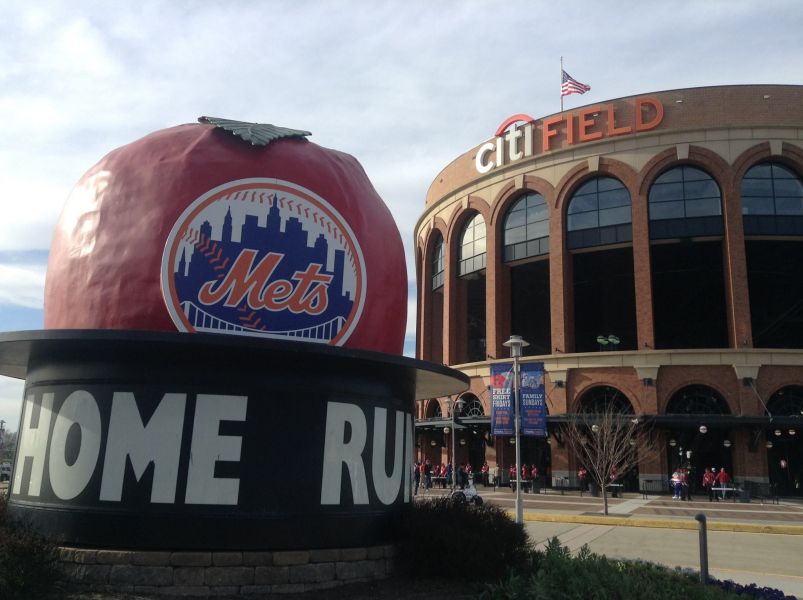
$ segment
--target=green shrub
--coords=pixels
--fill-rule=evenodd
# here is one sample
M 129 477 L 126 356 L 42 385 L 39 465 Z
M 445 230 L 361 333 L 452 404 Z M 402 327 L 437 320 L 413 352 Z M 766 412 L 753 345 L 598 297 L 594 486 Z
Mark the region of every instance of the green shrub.
M 6 499 L 0 494 L 0 597 L 4 600 L 24 600 L 44 598 L 55 586 L 59 579 L 58 551 L 55 545 L 35 532 L 26 524 L 11 522 L 6 513 Z
M 703 586 L 695 577 L 649 563 L 613 560 L 591 553 L 587 546 L 583 547 L 576 557 L 572 557 L 568 549 L 561 546 L 557 538 L 552 538 L 545 551 L 535 551 L 532 555 L 532 568 L 527 573 L 510 571 L 505 579 L 497 584 L 486 584 L 480 597 L 484 600 L 546 600 L 606 600 L 610 599 L 645 600 L 713 600 L 739 597 L 714 586 Z
M 523 526 L 515 523 L 503 509 L 490 505 L 474 506 L 454 502 L 447 498 L 439 498 L 431 501 L 417 503 L 405 515 L 401 521 L 399 534 L 400 542 L 396 565 L 403 574 L 418 577 L 459 579 L 472 581 L 498 579 L 503 576 L 508 567 L 522 568 L 528 559 L 530 551 L 528 538 Z

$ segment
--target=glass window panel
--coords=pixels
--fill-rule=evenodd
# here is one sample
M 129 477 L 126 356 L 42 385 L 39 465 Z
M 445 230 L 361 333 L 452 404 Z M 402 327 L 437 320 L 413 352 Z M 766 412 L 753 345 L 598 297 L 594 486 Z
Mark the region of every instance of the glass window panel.
M 608 177 L 602 177 L 598 179 L 598 191 L 601 192 L 617 189 L 625 189 L 622 183 L 616 179 Z
M 576 196 L 586 194 L 593 194 L 597 192 L 597 179 L 591 179 L 585 183 L 580 186 L 577 190 L 574 195 Z
M 508 211 L 510 213 L 517 211 L 524 211 L 526 207 L 527 201 L 527 196 L 523 196 L 515 201 L 511 206 Z
M 674 168 L 662 174 L 655 180 L 655 184 L 663 183 L 667 183 L 678 182 L 682 181 L 682 172 L 680 168 Z
M 769 163 L 764 163 L 753 166 L 745 173 L 745 178 L 770 178 L 772 173 L 772 165 Z
M 664 202 L 651 204 L 649 208 L 649 216 L 651 220 L 658 220 L 680 218 L 684 218 L 684 203 L 681 201 L 675 201 L 673 202 Z
M 483 237 L 475 241 L 474 246 L 474 253 L 477 254 L 484 253 L 486 250 L 486 239 L 487 238 Z
M 611 208 L 621 206 L 630 206 L 630 199 L 628 191 L 623 188 L 599 193 L 599 209 Z
M 568 210 L 568 214 L 573 214 L 597 210 L 597 197 L 595 193 L 594 195 L 589 195 L 575 196 L 570 203 Z
M 685 182 L 696 181 L 704 180 L 712 178 L 706 172 L 700 169 L 693 167 L 686 166 L 682 167 L 683 171 L 683 178 Z
M 684 188 L 686 199 L 708 198 L 719 197 L 719 189 L 716 183 L 710 179 L 691 182 L 686 182 Z
M 540 222 L 529 224 L 527 227 L 527 234 L 528 239 L 533 239 L 543 237 L 549 234 L 549 221 L 540 221 Z
M 599 222 L 600 226 L 607 226 L 630 222 L 631 218 L 630 205 L 622 207 L 618 207 L 599 211 Z
M 527 222 L 531 222 L 545 220 L 549 218 L 549 212 L 546 203 L 539 203 L 539 204 L 528 206 L 527 211 Z
M 510 229 L 506 230 L 504 236 L 504 244 L 509 245 L 525 241 L 526 239 L 526 231 L 525 227 L 516 227 L 518 228 Z
M 803 199 L 799 198 L 775 198 L 776 213 L 779 215 L 803 215 Z
M 525 221 L 525 213 L 526 212 L 522 211 L 509 212 L 505 224 L 505 229 L 509 229 L 520 226 L 524 225 Z
M 798 179 L 797 175 L 792 171 L 784 166 L 777 164 L 771 164 L 772 170 L 772 174 L 773 178 L 778 179 Z M 766 164 L 762 166 L 770 166 Z
M 774 182 L 774 191 L 776 196 L 792 196 L 796 197 L 803 196 L 803 182 L 796 179 L 776 179 Z
M 686 217 L 700 217 L 720 214 L 720 204 L 718 199 L 712 198 L 703 198 L 705 199 L 693 200 L 688 200 L 686 203 Z
M 598 226 L 598 213 L 594 211 L 592 212 L 587 212 L 568 216 L 568 230 L 571 231 L 590 228 L 594 228 Z
M 599 243 L 602 245 L 607 245 L 616 243 L 619 241 L 616 234 L 616 227 L 608 227 L 606 228 L 599 228 Z
M 772 199 L 755 197 L 748 197 L 746 198 L 742 198 L 742 211 L 743 215 L 760 215 L 758 214 L 770 215 L 774 214 L 775 209 Z
M 672 183 L 660 184 L 656 183 L 651 188 L 649 194 L 649 203 L 679 200 L 683 198 L 683 183 Z
M 750 196 L 772 197 L 772 181 L 769 179 L 748 179 L 746 178 L 742 180 L 741 193 L 743 197 Z

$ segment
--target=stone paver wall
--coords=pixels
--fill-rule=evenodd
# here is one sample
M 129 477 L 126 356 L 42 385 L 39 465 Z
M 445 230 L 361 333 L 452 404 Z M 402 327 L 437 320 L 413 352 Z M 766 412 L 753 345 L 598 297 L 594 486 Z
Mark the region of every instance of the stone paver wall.
M 60 558 L 68 580 L 73 588 L 83 591 L 160 594 L 191 597 L 196 596 L 297 593 L 335 587 L 345 584 L 384 578 L 391 574 L 394 546 L 377 546 L 365 548 L 325 549 L 302 551 L 260 552 L 196 552 L 126 551 L 62 548 Z

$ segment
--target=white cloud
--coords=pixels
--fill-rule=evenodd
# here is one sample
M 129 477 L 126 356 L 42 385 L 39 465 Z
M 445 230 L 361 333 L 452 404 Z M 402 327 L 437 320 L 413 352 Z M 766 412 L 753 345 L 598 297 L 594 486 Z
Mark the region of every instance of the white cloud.
M 24 381 L 0 376 L 0 419 L 6 421 L 5 428 L 8 432 L 17 430 L 21 413 L 24 385 Z
M 611 11 L 609 6 L 588 1 L 566 3 L 466 0 L 390 2 L 278 0 L 269 3 L 232 1 L 110 3 L 93 0 L 69 2 L 10 2 L 0 23 L 0 114 L 4 114 L 0 169 L 0 252 L 48 248 L 58 215 L 75 181 L 109 151 L 153 131 L 209 115 L 310 129 L 313 142 L 353 154 L 361 163 L 397 221 L 407 253 L 408 277 L 414 278 L 413 228 L 424 207 L 426 190 L 442 168 L 457 156 L 488 138 L 507 115 L 524 112 L 540 118 L 559 110 L 559 58 L 563 53 L 568 71 L 593 87 L 590 95 L 565 99 L 567 108 L 632 94 L 675 88 L 728 83 L 800 83 L 803 57 L 799 26 L 803 9 L 797 0 L 757 3 L 679 1 L 665 5 L 640 5 L 637 11 Z M 0 270 L 0 300 L 31 306 L 41 302 L 43 270 L 13 263 Z M 414 334 L 415 298 L 411 293 L 407 333 Z
M 18 305 L 30 308 L 41 308 L 43 304 L 46 265 L 8 265 L 0 264 L 0 305 L 9 304 Z

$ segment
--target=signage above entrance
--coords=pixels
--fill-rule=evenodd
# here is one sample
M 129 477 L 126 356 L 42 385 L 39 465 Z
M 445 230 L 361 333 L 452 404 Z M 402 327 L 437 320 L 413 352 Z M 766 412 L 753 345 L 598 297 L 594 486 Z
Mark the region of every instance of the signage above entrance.
M 660 125 L 664 116 L 664 105 L 655 97 L 642 97 L 635 100 L 629 118 L 621 116 L 625 105 L 620 103 L 611 103 L 588 106 L 576 111 L 568 111 L 539 120 L 524 114 L 518 114 L 508 118 L 497 128 L 495 140 L 481 145 L 475 158 L 475 169 L 482 174 L 487 173 L 496 168 L 514 163 L 522 159 L 556 149 L 560 139 L 567 146 L 613 137 L 648 131 Z

